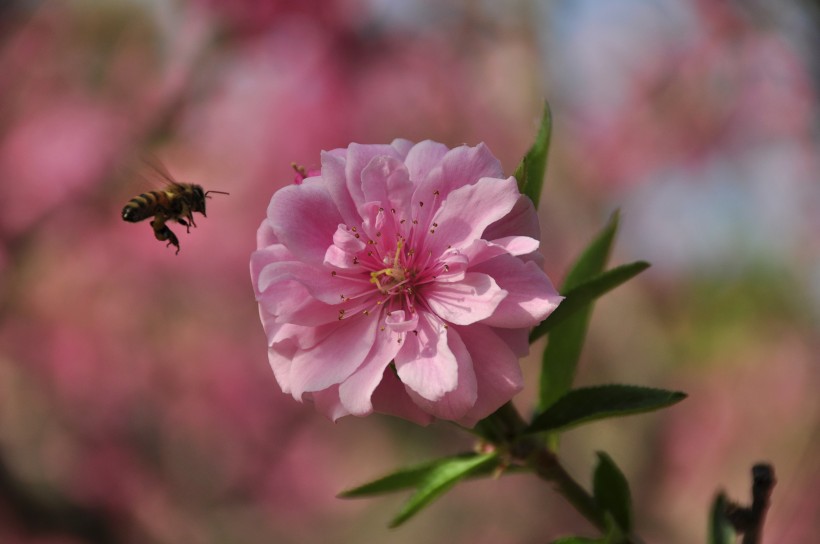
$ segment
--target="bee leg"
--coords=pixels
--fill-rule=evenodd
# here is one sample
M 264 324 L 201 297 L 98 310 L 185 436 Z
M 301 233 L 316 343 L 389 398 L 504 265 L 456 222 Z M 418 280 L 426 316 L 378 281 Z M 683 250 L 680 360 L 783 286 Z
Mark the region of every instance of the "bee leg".
M 174 233 L 165 224 L 165 219 L 160 217 L 155 217 L 151 223 L 156 239 L 160 241 L 168 241 L 166 247 L 173 245 L 176 247 L 176 254 L 180 252 L 180 247 L 178 239 Z
M 183 219 L 177 219 L 177 222 L 181 224 L 186 227 L 186 232 L 190 234 L 190 228 L 191 226 L 195 226 L 192 222 L 190 223 Z

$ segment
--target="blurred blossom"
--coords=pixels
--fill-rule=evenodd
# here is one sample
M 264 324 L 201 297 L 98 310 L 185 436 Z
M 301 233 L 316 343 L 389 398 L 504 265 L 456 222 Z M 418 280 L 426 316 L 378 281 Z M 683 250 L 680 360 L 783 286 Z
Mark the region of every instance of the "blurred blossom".
M 755 28 L 754 22 L 730 2 L 672 2 L 661 0 L 648 3 L 625 1 L 608 4 L 608 10 L 593 9 L 593 2 L 583 2 L 575 9 L 564 9 L 561 21 L 567 25 L 560 37 L 580 42 L 578 53 L 561 62 L 573 62 L 568 76 L 560 79 L 571 114 L 570 122 L 588 172 L 588 183 L 622 186 L 646 182 L 670 164 L 701 163 L 726 154 L 732 155 L 748 147 L 784 141 L 805 146 L 811 139 L 813 117 L 817 114 L 808 66 L 789 37 L 775 31 Z M 612 25 L 612 18 L 616 16 L 626 24 Z
M 4 180 L 0 193 L 0 227 L 10 232 L 18 233 L 29 227 L 31 223 L 69 197 L 86 195 L 90 185 L 97 181 L 110 165 L 108 158 L 119 148 L 124 136 L 124 121 L 113 112 L 88 103 L 65 104 L 32 114 L 8 132 L 0 143 L 0 176 Z M 19 206 L 19 202 L 26 202 L 27 206 Z
M 252 277 L 268 342 L 270 362 L 281 388 L 298 400 L 311 397 L 319 410 L 334 419 L 349 414 L 364 416 L 376 410 L 425 423 L 433 416 L 471 426 L 511 399 L 523 386 L 518 357 L 527 354 L 527 330 L 545 318 L 562 299 L 535 261 L 539 231 L 533 204 L 519 193 L 514 177 L 504 179 L 500 165 L 484 145 L 449 149 L 441 143 L 395 140 L 390 146 L 354 145 L 322 154 L 322 174 L 276 192 L 258 233 L 258 249 L 251 258 Z

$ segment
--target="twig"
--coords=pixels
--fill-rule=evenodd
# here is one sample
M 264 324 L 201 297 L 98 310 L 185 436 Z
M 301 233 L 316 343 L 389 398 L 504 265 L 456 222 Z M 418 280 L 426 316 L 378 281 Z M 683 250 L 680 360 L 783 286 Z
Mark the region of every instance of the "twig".
M 743 534 L 742 544 L 760 544 L 762 537 L 762 531 L 766 513 L 770 504 L 771 493 L 776 482 L 773 465 L 766 463 L 760 463 L 753 466 L 752 471 L 753 482 L 752 487 L 752 503 L 750 507 L 742 507 L 735 503 L 728 502 L 724 513 L 737 532 Z

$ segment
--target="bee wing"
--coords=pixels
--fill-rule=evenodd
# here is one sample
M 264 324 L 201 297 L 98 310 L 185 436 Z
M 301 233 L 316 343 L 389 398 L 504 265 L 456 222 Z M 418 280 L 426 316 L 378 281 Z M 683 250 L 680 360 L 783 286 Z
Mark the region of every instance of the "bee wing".
M 146 152 L 141 158 L 145 166 L 146 176 L 161 180 L 162 184 L 166 185 L 170 184 L 175 185 L 179 185 L 179 183 L 171 174 L 160 160 L 155 156 Z

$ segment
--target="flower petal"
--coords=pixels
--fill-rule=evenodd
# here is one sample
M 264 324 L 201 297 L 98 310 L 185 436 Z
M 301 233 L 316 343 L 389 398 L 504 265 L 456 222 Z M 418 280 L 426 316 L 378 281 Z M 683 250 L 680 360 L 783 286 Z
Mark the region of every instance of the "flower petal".
M 293 397 L 300 400 L 303 393 L 317 391 L 342 382 L 350 376 L 363 362 L 377 340 L 376 334 L 378 321 L 374 316 L 357 316 L 344 321 L 328 336 L 313 348 L 295 353 L 290 374 L 290 386 Z
M 443 282 L 434 282 L 424 286 L 420 293 L 424 298 L 430 309 L 439 317 L 447 322 L 462 325 L 467 325 L 491 317 L 507 294 L 489 275 L 473 272 L 465 273 L 463 280 L 455 283 Z
M 299 260 L 312 264 L 322 264 L 327 249 L 333 242 L 333 235 L 342 219 L 330 195 L 321 184 L 303 184 L 284 187 L 275 193 L 268 208 L 268 217 L 276 236 Z
M 480 420 L 488 416 L 515 396 L 523 387 L 523 378 L 517 356 L 512 352 L 504 341 L 495 334 L 491 328 L 478 325 L 456 328 L 472 358 L 478 393 L 474 404 L 467 413 L 458 419 L 459 423 L 467 427 L 472 427 Z
M 321 157 L 321 176 L 323 184 L 339 212 L 343 223 L 350 225 L 356 224 L 359 218 L 356 206 L 348 188 L 346 174 L 346 154 L 334 152 L 322 152 Z
M 490 241 L 479 239 L 475 240 L 466 247 L 458 252 L 465 255 L 468 260 L 471 268 L 479 263 L 501 255 L 511 255 L 515 256 L 528 254 L 536 251 L 539 245 L 539 241 L 532 238 L 521 236 L 511 236 Z
M 397 138 L 392 141 L 390 145 L 395 149 L 401 159 L 405 161 L 410 149 L 415 145 L 412 141 L 405 139 L 401 138 Z
M 386 209 L 405 209 L 409 204 L 414 188 L 407 169 L 403 163 L 396 158 L 380 156 L 374 158 L 361 172 L 361 181 L 363 196 L 366 202 L 379 202 Z M 364 215 L 361 209 L 359 214 Z
M 487 226 L 509 213 L 518 199 L 518 189 L 514 178 L 510 177 L 504 180 L 489 178 L 483 178 L 474 184 L 462 187 L 452 192 L 441 205 L 435 217 L 438 226 L 435 233 L 427 236 L 427 248 L 437 257 L 449 247 L 464 247 L 476 239 L 481 238 Z
M 414 172 L 411 168 L 411 179 L 417 180 L 418 185 L 417 194 L 413 196 L 413 201 L 424 200 L 436 190 L 443 200 L 453 191 L 462 187 L 476 183 L 480 178 L 504 178 L 500 163 L 483 143 L 475 147 L 462 146 L 449 150 L 442 158 L 438 167 L 433 166 L 431 159 L 440 153 L 440 149 L 427 151 L 433 156 L 427 159 L 428 163 L 433 169 L 425 176 L 413 177 Z M 435 147 L 430 143 L 429 147 Z
M 408 334 L 402 347 L 395 357 L 395 363 L 398 375 L 402 382 L 410 389 L 422 397 L 432 401 L 438 400 L 446 393 L 456 388 L 458 381 L 458 368 L 455 356 L 447 345 L 447 334 L 442 321 L 426 312 L 420 312 L 417 334 Z
M 525 262 L 508 255 L 503 255 L 477 265 L 474 270 L 483 272 L 493 277 L 508 294 L 498 306 L 495 312 L 481 322 L 493 326 L 511 328 L 535 326 L 554 310 L 563 298 L 558 294 L 546 274 L 533 262 Z
M 373 409 L 371 398 L 375 389 L 381 381 L 384 371 L 401 347 L 404 334 L 395 332 L 388 327 L 383 331 L 376 333 L 383 336 L 375 344 L 360 368 L 339 386 L 339 395 L 342 405 L 352 414 L 361 416 L 371 413 Z
M 458 373 L 458 383 L 455 389 L 446 393 L 436 401 L 431 401 L 417 394 L 413 390 L 407 391 L 415 402 L 426 411 L 439 418 L 458 421 L 465 417 L 476 404 L 478 391 L 473 359 L 461 338 L 453 327 L 447 329 L 447 340 L 449 348 L 456 358 Z
M 427 179 L 428 174 L 440 165 L 441 161 L 448 151 L 448 147 L 443 144 L 429 140 L 425 140 L 417 144 L 410 149 L 404 161 L 409 172 L 410 179 L 417 184 Z
M 483 237 L 488 240 L 492 240 L 509 236 L 526 236 L 540 241 L 540 227 L 536 210 L 531 200 L 526 195 L 520 195 L 511 212 L 486 228 Z
M 345 175 L 347 184 L 347 188 L 357 208 L 366 202 L 362 187 L 362 172 L 375 157 L 385 156 L 401 160 L 401 157 L 396 149 L 389 145 L 365 145 L 352 143 L 348 146 L 347 153 L 347 159 L 345 165 Z
M 315 406 L 318 411 L 326 416 L 334 422 L 340 418 L 350 413 L 342 403 L 340 399 L 339 386 L 335 385 L 324 390 L 305 394 L 307 398 L 313 401 Z
M 411 398 L 405 385 L 399 380 L 394 369 L 388 366 L 385 370 L 381 381 L 372 396 L 372 403 L 375 411 L 405 419 L 424 426 L 432 422 L 433 416 L 422 410 Z

